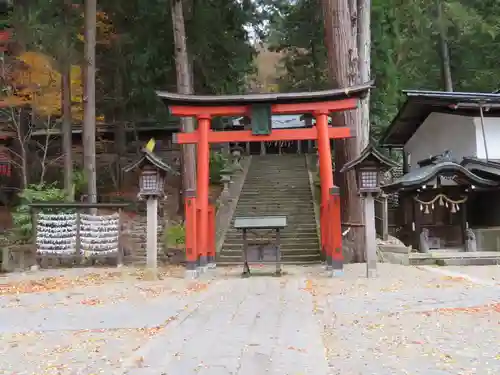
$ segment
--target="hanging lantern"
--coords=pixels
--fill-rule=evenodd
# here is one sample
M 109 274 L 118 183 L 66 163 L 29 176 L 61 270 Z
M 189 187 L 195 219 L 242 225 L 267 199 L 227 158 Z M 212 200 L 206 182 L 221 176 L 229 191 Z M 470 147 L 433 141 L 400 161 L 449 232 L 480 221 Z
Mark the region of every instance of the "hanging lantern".
M 456 213 L 456 209 L 455 206 L 457 205 L 453 204 L 452 203 L 451 212 L 452 213 Z
M 424 208 L 422 204 L 420 204 L 420 211 L 424 211 Z
M 439 198 L 439 205 L 442 206 L 444 205 L 443 197 L 442 194 Z
M 427 205 L 426 204 L 425 209 L 424 213 L 426 214 L 429 214 L 430 213 L 429 209 L 429 205 Z

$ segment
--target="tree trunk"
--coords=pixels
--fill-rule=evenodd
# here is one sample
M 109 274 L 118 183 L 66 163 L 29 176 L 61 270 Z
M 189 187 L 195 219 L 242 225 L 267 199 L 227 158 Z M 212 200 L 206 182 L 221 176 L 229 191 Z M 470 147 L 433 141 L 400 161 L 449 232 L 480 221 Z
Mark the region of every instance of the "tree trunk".
M 370 61 L 371 51 L 371 31 L 370 27 L 371 23 L 371 0 L 358 0 L 358 27 L 357 44 L 359 56 L 359 64 L 360 82 L 365 83 L 370 81 L 371 59 Z M 361 102 L 360 112 L 361 130 L 357 136 L 358 146 L 359 150 L 363 150 L 368 144 L 370 140 L 370 98 L 369 93 Z
M 437 19 L 438 31 L 439 50 L 441 61 L 441 71 L 444 89 L 447 91 L 453 91 L 453 85 L 451 73 L 451 65 L 449 53 L 449 48 L 447 40 L 447 35 L 445 21 L 443 15 L 442 0 L 436 0 Z
M 126 107 L 123 80 L 123 69 L 121 65 L 115 69 L 114 85 L 115 84 L 114 90 L 115 102 L 113 113 L 113 120 L 115 124 L 114 135 L 116 159 L 115 171 L 117 179 L 117 188 L 121 193 L 123 190 L 123 176 L 124 158 L 126 155 L 127 142 L 126 127 L 122 122 L 123 118 L 124 108 Z M 119 62 L 122 55 L 121 45 L 117 42 L 114 49 L 115 57 Z
M 71 89 L 71 65 L 68 59 L 62 65 L 61 83 L 62 99 L 62 131 L 63 135 L 62 140 L 62 148 L 64 156 L 64 188 L 70 201 L 74 201 L 73 176 L 72 145 L 72 122 Z
M 328 62 L 328 68 L 332 83 L 338 87 L 347 87 L 358 82 L 357 24 L 357 19 L 355 2 L 351 1 L 349 7 L 345 7 L 345 1 L 339 0 L 322 0 L 325 26 L 325 43 L 327 48 Z M 358 140 L 352 139 L 336 140 L 334 145 L 335 169 L 335 183 L 340 186 L 342 205 L 342 220 L 345 226 L 351 227 L 350 236 L 354 249 L 353 260 L 357 262 L 364 262 L 364 238 L 362 225 L 362 211 L 361 200 L 358 193 L 356 176 L 354 172 L 341 174 L 340 170 L 345 163 L 356 158 L 359 154 Z M 335 125 L 347 126 L 356 129 L 357 134 L 361 134 L 359 115 L 357 109 L 336 115 L 333 120 Z
M 64 157 L 64 186 L 67 196 L 70 201 L 74 201 L 73 174 L 72 147 L 72 113 L 71 90 L 71 66 L 70 35 L 68 13 L 70 10 L 71 4 L 68 0 L 64 0 L 64 4 L 63 13 L 64 29 L 62 58 L 61 71 L 61 95 L 62 123 L 62 149 Z
M 191 94 L 193 90 L 192 80 L 186 41 L 185 27 L 182 3 L 182 0 L 172 0 L 171 5 L 175 51 L 177 87 L 179 93 L 184 94 Z M 196 188 L 196 171 L 195 144 L 190 144 L 181 146 L 182 154 L 181 163 L 183 174 L 183 186 L 184 190 Z M 182 132 L 191 132 L 195 130 L 195 123 L 193 118 L 181 118 Z M 183 205 L 180 203 L 179 212 L 182 212 Z
M 97 202 L 96 162 L 95 139 L 96 141 L 96 101 L 95 94 L 96 60 L 95 56 L 96 42 L 96 16 L 97 0 L 85 0 L 85 36 L 84 55 L 86 64 L 84 85 L 85 89 L 84 98 L 83 144 L 84 162 L 84 167 L 88 184 L 87 189 L 88 201 L 92 203 Z
M 358 62 L 359 72 L 359 78 L 361 83 L 365 83 L 370 81 L 371 55 L 371 0 L 358 0 L 358 25 L 357 46 L 359 58 Z M 367 146 L 370 141 L 370 95 L 368 91 L 367 96 L 361 101 L 360 110 L 360 130 L 357 134 L 357 142 L 358 150 L 362 150 Z M 363 216 L 366 212 L 370 212 L 370 207 L 366 205 L 373 205 L 373 200 L 363 199 L 361 203 L 363 207 L 361 211 Z M 362 217 L 364 224 L 368 225 L 367 217 Z M 368 249 L 362 253 L 366 255 Z M 363 234 L 368 232 L 364 230 Z

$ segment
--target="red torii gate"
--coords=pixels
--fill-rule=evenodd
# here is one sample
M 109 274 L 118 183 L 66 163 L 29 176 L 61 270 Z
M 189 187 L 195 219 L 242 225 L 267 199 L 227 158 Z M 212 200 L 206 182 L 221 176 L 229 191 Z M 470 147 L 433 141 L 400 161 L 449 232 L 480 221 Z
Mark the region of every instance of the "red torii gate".
M 196 117 L 198 124 L 197 130 L 190 133 L 177 133 L 173 141 L 180 144 L 197 144 L 197 177 L 196 192 L 185 192 L 186 228 L 186 258 L 188 271 L 196 269 L 197 264 L 203 266 L 215 260 L 215 231 L 213 220 L 214 210 L 209 204 L 209 164 L 211 143 L 305 140 L 317 140 L 319 159 L 321 194 L 321 216 L 320 220 L 321 238 L 321 248 L 327 260 L 327 264 L 335 269 L 343 269 L 340 206 L 338 191 L 334 185 L 331 157 L 330 139 L 356 137 L 355 130 L 347 127 L 329 127 L 328 118 L 331 113 L 355 109 L 358 105 L 360 98 L 364 97 L 373 83 L 367 83 L 361 85 L 338 89 L 304 93 L 232 95 L 216 96 L 187 95 L 158 91 L 157 94 L 168 108 L 171 115 L 181 117 Z M 210 129 L 211 118 L 221 116 L 256 116 L 260 113 L 266 115 L 265 124 L 252 123 L 252 130 L 228 131 L 214 131 Z M 312 128 L 271 130 L 271 114 L 312 114 L 317 122 Z

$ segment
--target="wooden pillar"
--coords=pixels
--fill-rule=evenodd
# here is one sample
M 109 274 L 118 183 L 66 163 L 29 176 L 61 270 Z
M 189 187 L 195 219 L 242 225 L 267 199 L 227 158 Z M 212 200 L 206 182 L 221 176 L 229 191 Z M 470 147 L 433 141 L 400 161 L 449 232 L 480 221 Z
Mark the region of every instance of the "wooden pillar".
M 412 198 L 414 197 L 409 197 L 410 202 L 412 211 L 412 228 L 413 232 L 412 234 L 413 244 L 413 248 L 418 249 L 420 252 L 424 249 L 420 249 L 420 245 L 421 223 L 421 217 L 422 213 L 419 209 L 417 202 Z
M 185 236 L 186 258 L 186 277 L 191 279 L 197 277 L 197 272 L 196 268 L 197 264 L 197 257 L 196 242 L 197 238 L 196 223 L 196 202 L 194 190 L 186 190 L 184 194 L 185 202 Z
M 403 169 L 403 174 L 405 174 L 409 172 L 409 164 L 408 155 L 404 149 L 402 149 Z
M 260 142 L 260 155 L 266 155 L 266 146 L 265 142 Z
M 388 210 L 388 197 L 389 196 L 385 195 L 381 197 L 382 209 L 382 238 L 385 242 L 387 240 L 389 235 L 388 230 L 389 219 Z
M 328 113 L 321 112 L 315 114 L 316 122 L 318 151 L 319 169 L 321 192 L 320 218 L 321 240 L 321 248 L 324 254 L 326 253 L 325 243 L 327 242 L 326 237 L 328 232 L 326 229 L 328 225 L 328 216 L 326 213 L 330 196 L 330 189 L 333 188 L 333 174 L 330 145 L 328 133 Z
M 198 261 L 199 271 L 203 272 L 207 270 L 208 240 L 208 217 L 209 195 L 209 165 L 210 153 L 208 139 L 210 128 L 210 116 L 200 116 L 198 119 L 198 126 L 199 140 L 197 148 L 197 195 L 196 202 L 198 210 L 197 235 L 197 249 L 199 256 Z
M 250 143 L 251 142 L 246 142 L 245 146 L 246 148 L 246 154 L 249 155 L 251 154 Z
M 295 141 L 297 146 L 297 154 L 302 154 L 302 140 L 299 140 Z
M 118 235 L 118 248 L 117 261 L 117 265 L 118 267 L 122 267 L 124 262 L 124 243 L 123 238 L 125 230 L 124 226 L 123 213 L 123 209 L 119 207 L 118 212 L 118 226 L 119 230 Z
M 208 268 L 216 268 L 215 258 L 216 254 L 215 255 L 216 245 L 216 224 L 215 220 L 216 214 L 215 206 L 212 204 L 209 205 L 208 215 L 209 219 L 208 220 L 208 255 L 207 260 L 208 264 Z
M 329 219 L 330 217 L 329 230 L 330 258 L 331 259 L 330 263 L 332 270 L 332 276 L 337 276 L 342 274 L 344 261 L 342 246 L 341 212 L 340 201 L 340 187 L 335 186 L 330 189 L 330 200 Z
M 467 215 L 467 201 L 462 204 L 458 206 L 460 207 L 461 222 L 462 242 L 466 251 L 468 251 L 467 248 L 467 232 L 468 228 Z

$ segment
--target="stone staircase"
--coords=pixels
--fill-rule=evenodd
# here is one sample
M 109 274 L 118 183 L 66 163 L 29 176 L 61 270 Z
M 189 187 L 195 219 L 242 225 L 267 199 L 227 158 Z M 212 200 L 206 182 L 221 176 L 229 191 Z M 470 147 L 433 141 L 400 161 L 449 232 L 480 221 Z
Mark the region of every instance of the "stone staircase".
M 281 233 L 281 239 L 282 259 L 284 263 L 296 263 L 300 264 L 315 263 L 320 261 L 320 255 L 313 201 L 305 157 L 300 155 L 268 155 L 264 156 L 253 156 L 251 163 L 230 227 L 227 231 L 223 246 L 218 256 L 218 263 L 229 264 L 241 262 L 243 244 L 241 232 L 233 229 L 234 217 L 242 216 L 283 215 L 287 216 L 288 226 Z M 274 232 L 258 238 L 265 241 L 274 237 Z M 260 231 L 256 233 L 265 233 L 265 231 Z M 249 241 L 253 240 L 251 234 Z

